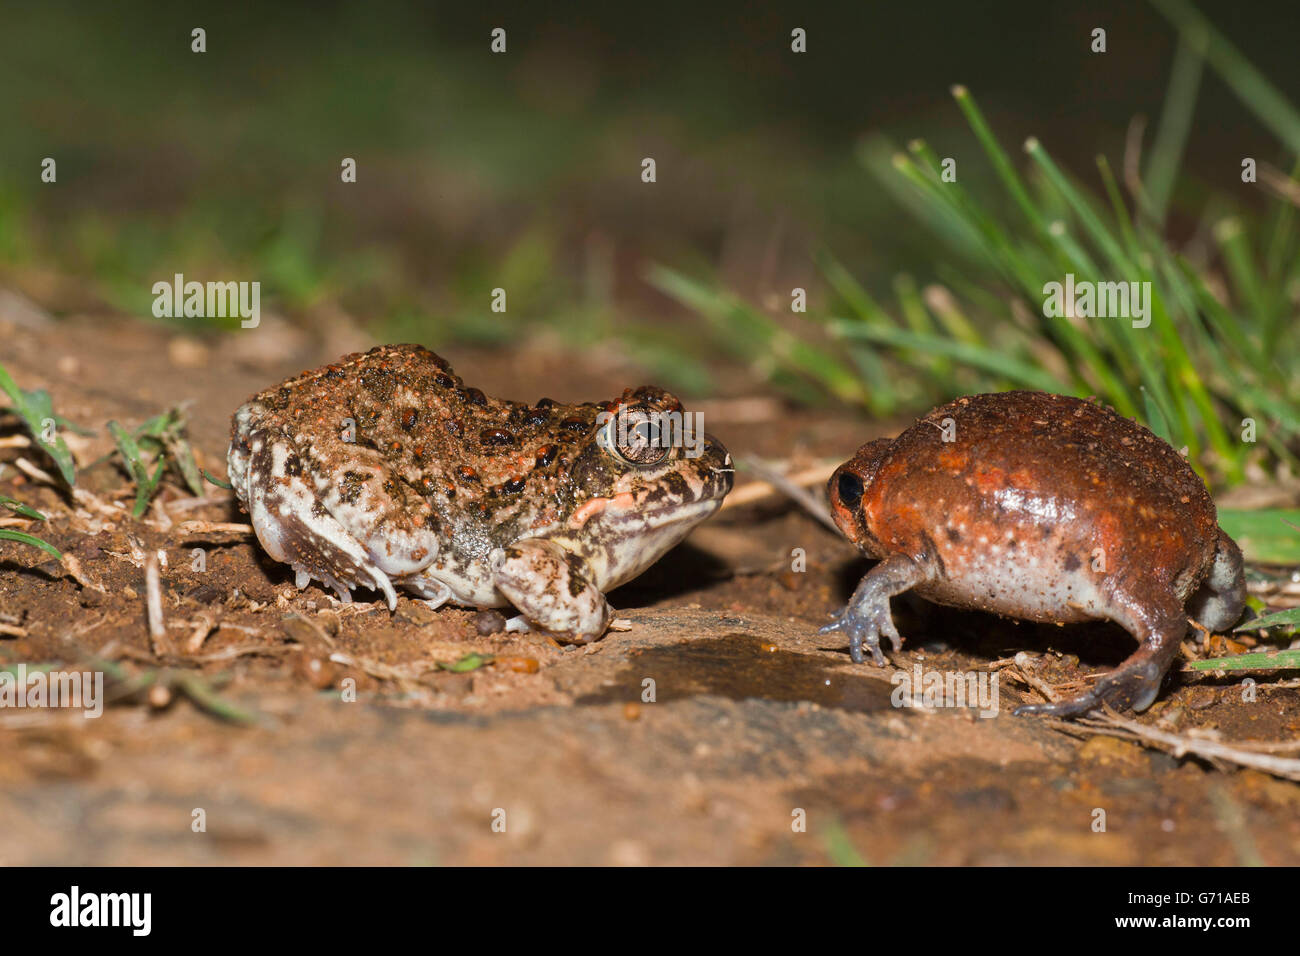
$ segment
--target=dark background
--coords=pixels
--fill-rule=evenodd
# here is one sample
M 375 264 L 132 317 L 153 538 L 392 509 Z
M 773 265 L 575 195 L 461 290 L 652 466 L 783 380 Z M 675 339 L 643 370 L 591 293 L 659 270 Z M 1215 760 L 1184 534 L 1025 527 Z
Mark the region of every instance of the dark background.
M 1169 78 L 1176 33 L 1153 6 L 1144 3 L 654 4 L 333 4 L 48 3 L 9 11 L 0 45 L 0 266 L 6 278 L 57 314 L 100 307 L 149 319 L 150 285 L 177 272 L 263 280 L 263 298 L 309 329 L 322 303 L 341 310 L 377 337 L 505 342 L 533 324 L 582 341 L 635 338 L 677 309 L 643 281 L 648 263 L 715 272 L 723 284 L 753 298 L 791 282 L 817 288 L 808 253 L 824 245 L 870 284 L 905 268 L 925 275 L 932 242 L 863 170 L 854 147 L 872 135 L 900 145 L 919 135 L 958 162 L 973 192 L 992 176 L 948 91 L 954 81 L 969 86 L 1011 156 L 1032 132 L 1065 167 L 1098 190 L 1094 158 L 1104 152 L 1119 170 L 1129 121 L 1145 115 L 1149 146 Z M 1287 166 L 1279 145 L 1208 68 L 1169 225 L 1173 237 L 1193 231 L 1210 195 L 1231 204 L 1257 201 L 1238 181 L 1243 154 Z M 1200 3 L 1200 8 L 1291 101 L 1300 100 L 1295 54 L 1300 18 L 1294 4 Z M 500 284 L 512 289 L 510 319 L 487 312 L 487 292 Z M 659 180 L 651 191 L 638 180 L 642 156 L 656 157 Z M 682 377 L 687 367 L 648 346 L 646 360 Z M 359 181 L 345 187 L 337 171 L 344 155 L 359 160 Z M 489 53 L 489 32 L 496 25 L 508 29 L 508 54 Z M 44 156 L 58 159 L 58 186 L 38 182 Z M 1107 29 L 1108 53 L 1088 52 L 1094 26 Z M 207 29 L 207 54 L 189 52 L 192 27 Z M 808 53 L 790 52 L 790 29 L 808 30 Z

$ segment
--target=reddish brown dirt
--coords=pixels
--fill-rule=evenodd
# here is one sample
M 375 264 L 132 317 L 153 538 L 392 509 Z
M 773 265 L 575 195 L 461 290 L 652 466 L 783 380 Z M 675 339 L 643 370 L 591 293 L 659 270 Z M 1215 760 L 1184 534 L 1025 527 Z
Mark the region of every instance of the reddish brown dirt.
M 133 676 L 158 669 L 211 681 L 224 700 L 256 717 L 250 727 L 219 720 L 197 707 L 173 679 L 171 695 L 127 697 L 91 721 L 74 712 L 0 710 L 0 863 L 631 863 L 1216 864 L 1300 862 L 1300 787 L 1256 772 L 1220 768 L 1009 714 L 1031 692 L 1006 678 L 994 720 L 953 709 L 925 712 L 891 706 L 890 670 L 852 664 L 841 641 L 815 633 L 864 569 L 849 545 L 778 499 L 725 510 L 658 566 L 611 597 L 632 628 L 584 648 L 561 648 L 540 637 L 479 636 L 473 611 L 429 609 L 403 597 L 394 615 L 379 603 L 342 606 L 316 586 L 297 592 L 290 573 L 238 532 L 185 533 L 179 521 L 243 522 L 228 494 L 214 490 L 211 503 L 188 509 L 188 492 L 170 478 L 148 522 L 130 520 L 131 486 L 110 461 L 86 469 L 79 483 L 110 507 L 105 513 L 2 467 L 0 491 L 44 510 L 52 520 L 29 528 L 78 558 L 85 579 L 103 584 L 104 594 L 73 581 L 55 561 L 29 547 L 0 542 L 0 612 L 13 635 L 0 638 L 0 665 L 111 659 Z M 366 342 L 302 349 L 291 336 L 179 342 L 164 328 L 87 319 L 0 327 L 4 365 L 23 388 L 48 388 L 59 414 L 100 431 L 78 455 L 86 463 L 107 452 L 106 419 L 135 424 L 177 402 L 192 401 L 190 434 L 206 468 L 223 475 L 229 413 L 252 391 Z M 1044 655 L 1039 675 L 1056 684 L 1097 672 L 1125 655 L 1128 639 L 1109 628 L 1038 628 L 901 601 L 896 616 L 907 642 L 897 667 L 979 671 L 1021 649 Z M 840 459 L 883 430 L 842 413 L 791 411 L 726 380 L 705 413 L 711 429 L 740 455 Z M 625 358 L 533 347 L 507 354 L 446 351 L 460 375 L 492 394 L 572 400 L 613 395 L 642 378 Z M 1244 703 L 1237 685 L 1210 681 L 1171 688 L 1143 722 L 1219 732 L 1224 739 L 1295 740 L 1300 733 L 1297 692 L 1261 687 L 1257 703 Z M 146 629 L 143 554 L 165 551 L 161 582 L 171 652 L 160 661 Z M 474 652 L 494 660 L 465 674 L 438 668 Z M 26 457 L 50 467 L 29 450 L 2 447 L 0 462 Z M 805 551 L 806 569 L 792 570 L 793 549 Z M 646 678 L 654 680 L 655 702 L 642 700 Z M 194 570 L 194 549 L 203 549 L 206 570 Z M 212 625 L 197 651 L 187 643 Z M 10 418 L 0 436 L 20 434 Z

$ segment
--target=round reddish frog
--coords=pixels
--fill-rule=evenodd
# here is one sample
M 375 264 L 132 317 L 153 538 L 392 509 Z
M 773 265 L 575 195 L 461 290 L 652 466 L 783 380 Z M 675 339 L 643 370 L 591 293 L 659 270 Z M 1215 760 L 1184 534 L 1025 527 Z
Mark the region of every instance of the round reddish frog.
M 1138 641 L 1139 649 L 1087 692 L 1062 702 L 1021 706 L 1016 712 L 1072 717 L 1106 704 L 1142 711 L 1152 703 L 1188 629 L 1188 615 L 1212 632 L 1237 622 L 1245 601 L 1242 555 L 1235 543 L 1218 527 L 1215 506 L 1202 480 L 1176 451 L 1149 430 L 1099 404 L 1042 392 L 1015 391 L 964 397 L 932 411 L 894 439 L 873 440 L 834 473 L 828 485 L 836 525 L 868 556 L 879 559 L 834 621 L 821 630 L 847 634 L 853 659 L 860 662 L 864 643 L 878 666 L 886 663 L 878 644 L 883 633 L 898 653 L 902 641 L 890 617 L 889 598 L 909 590 L 937 603 L 1048 623 L 1107 619 L 1122 626 Z

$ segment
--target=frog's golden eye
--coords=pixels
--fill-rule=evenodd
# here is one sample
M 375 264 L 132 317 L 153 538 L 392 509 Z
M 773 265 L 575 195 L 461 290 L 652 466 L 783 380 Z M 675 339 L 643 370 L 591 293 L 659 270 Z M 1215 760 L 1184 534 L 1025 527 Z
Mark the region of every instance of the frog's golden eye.
M 660 416 L 646 409 L 622 409 L 609 419 L 602 432 L 602 445 L 627 464 L 639 467 L 646 467 L 660 464 L 669 456 L 671 449 L 668 432 Z

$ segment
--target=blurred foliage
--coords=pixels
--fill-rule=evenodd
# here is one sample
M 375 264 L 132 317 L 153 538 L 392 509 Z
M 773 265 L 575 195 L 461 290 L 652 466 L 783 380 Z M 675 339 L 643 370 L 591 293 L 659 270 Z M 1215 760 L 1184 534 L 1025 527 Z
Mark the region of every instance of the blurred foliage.
M 1300 113 L 1203 18 L 1180 0 L 1159 0 L 1181 37 L 1167 99 L 1145 169 L 1128 168 L 1126 200 L 1106 155 L 1095 157 L 1100 198 L 1060 164 L 1034 136 L 1025 141 L 1028 169 L 1012 160 L 967 89 L 954 86 L 954 96 L 1004 195 L 1000 197 L 977 177 L 945 178 L 940 154 L 920 139 L 901 153 L 882 134 L 866 137 L 858 154 L 865 167 L 938 241 L 932 254 L 934 279 L 923 285 L 906 272 L 895 277 L 890 303 L 863 285 L 842 261 L 825 251 L 817 258 L 835 301 L 817 316 L 839 344 L 820 344 L 810 336 L 796 338 L 783 322 L 717 285 L 660 268 L 651 275 L 660 288 L 708 318 L 718 335 L 777 384 L 802 395 L 811 385 L 880 415 L 977 391 L 1029 388 L 1102 398 L 1123 415 L 1142 419 L 1204 470 L 1231 483 L 1242 480 L 1250 463 L 1296 467 L 1300 443 L 1300 341 L 1293 333 L 1300 292 L 1300 234 L 1296 227 L 1297 181 L 1269 165 L 1278 148 L 1259 158 L 1261 184 L 1244 186 L 1274 197 L 1263 214 L 1238 201 L 1229 183 L 1240 180 L 1240 160 L 1221 179 L 1219 190 L 1204 203 L 1191 242 L 1170 241 L 1168 223 L 1204 61 L 1210 64 L 1284 147 L 1285 168 L 1291 168 L 1300 152 Z M 1068 273 L 1082 282 L 1150 283 L 1149 327 L 1135 327 L 1128 318 L 1048 317 L 1044 304 L 1047 283 L 1062 283 Z M 976 165 L 963 151 L 962 170 Z
M 636 45 L 648 31 L 640 18 L 592 6 L 588 24 L 557 25 L 532 5 L 489 11 L 454 5 L 352 2 L 288 5 L 257 11 L 212 3 L 180 11 L 162 2 L 98 6 L 54 1 L 10 14 L 0 38 L 0 114 L 12 117 L 0 146 L 0 279 L 31 284 L 56 314 L 104 306 L 151 321 L 152 284 L 182 272 L 188 279 L 260 280 L 264 306 L 311 326 L 317 309 L 341 307 L 378 338 L 505 344 L 536 328 L 583 345 L 623 332 L 616 299 L 636 298 L 620 286 L 616 262 L 651 249 L 687 253 L 731 204 L 706 178 L 741 173 L 747 191 L 786 203 L 815 219 L 818 199 L 800 200 L 804 177 L 774 165 L 768 143 L 778 139 L 761 93 L 730 88 L 710 39 L 661 27 L 664 50 L 683 35 L 690 41 L 665 63 L 638 48 L 631 58 L 610 48 L 619 36 Z M 645 359 L 677 381 L 701 382 L 698 362 L 674 363 L 652 345 Z M 653 152 L 675 185 L 646 188 L 639 180 L 640 158 Z M 488 50 L 488 30 L 500 21 L 510 28 L 510 54 L 495 58 Z M 814 142 L 801 147 L 800 167 L 825 173 L 824 154 Z M 168 318 L 178 329 L 233 328 L 232 321 Z M 772 24 L 769 37 L 779 75 L 788 32 Z M 57 187 L 39 182 L 36 173 L 46 155 L 58 160 Z M 190 52 L 190 29 L 207 29 L 207 53 Z M 339 181 L 343 157 L 357 159 L 357 183 Z M 492 289 L 508 290 L 509 312 L 490 311 Z M 661 84 L 648 88 L 636 73 L 647 66 L 660 72 Z M 707 142 L 706 172 L 684 143 Z
M 1129 116 L 1157 106 L 1175 41 L 1148 6 L 1104 0 L 1080 11 L 1023 0 L 944 7 L 942 31 L 923 5 L 832 4 L 820 9 L 768 0 L 709 5 L 663 0 L 653 10 L 578 3 L 561 19 L 539 4 L 480 5 L 346 0 L 246 8 L 220 2 L 91 4 L 52 0 L 7 12 L 0 48 L 0 282 L 15 282 L 57 314 L 105 306 L 151 321 L 152 283 L 172 278 L 262 281 L 263 305 L 309 328 L 341 309 L 376 338 L 506 345 L 538 331 L 580 346 L 615 338 L 666 384 L 697 392 L 709 387 L 717 344 L 642 281 L 646 261 L 710 264 L 741 294 L 762 297 L 797 284 L 820 296 L 828 283 L 803 253 L 817 242 L 834 251 L 867 289 L 893 280 L 908 323 L 923 319 L 925 285 L 905 277 L 930 269 L 934 243 L 925 218 L 897 216 L 893 189 L 864 188 L 850 143 L 868 128 L 878 144 L 923 126 L 944 156 L 969 141 L 943 107 L 946 78 L 966 76 L 990 102 L 990 122 L 1014 138 L 1034 127 L 1058 144 L 1057 156 L 1118 147 Z M 872 350 L 835 348 L 835 369 L 812 350 L 826 330 L 785 322 L 767 341 L 799 365 L 750 349 L 748 357 L 803 401 L 822 399 L 813 364 L 825 366 L 833 394 L 881 411 L 931 393 L 931 377 L 878 389 L 885 365 Z M 1154 207 L 1182 208 L 1201 181 L 1171 175 L 1172 148 L 1186 136 L 1204 170 L 1253 145 L 1253 121 L 1211 90 L 1212 136 L 1175 111 L 1160 125 L 1147 178 Z M 1266 72 L 1282 71 L 1293 55 L 1287 33 L 1255 18 L 1246 25 Z M 1101 62 L 1087 54 L 1085 39 L 1094 20 L 1106 22 L 1116 49 Z M 997 177 L 966 163 L 962 178 L 976 196 Z M 58 188 L 39 183 L 36 173 L 46 155 L 58 159 Z M 640 184 L 639 163 L 648 154 L 659 159 L 659 183 Z M 788 35 L 795 24 L 808 30 L 809 53 L 791 54 Z M 508 28 L 509 54 L 489 53 L 489 30 Z M 1179 50 L 1175 76 L 1196 76 L 1200 59 Z M 341 184 L 338 165 L 345 156 L 358 161 L 358 182 Z M 233 322 L 167 319 L 176 328 L 232 327 Z M 490 311 L 491 290 L 507 288 L 509 312 Z M 207 53 L 190 53 L 190 30 L 207 30 Z M 965 292 L 986 308 L 995 292 L 978 283 Z M 956 357 L 943 354 L 936 363 L 968 382 Z

